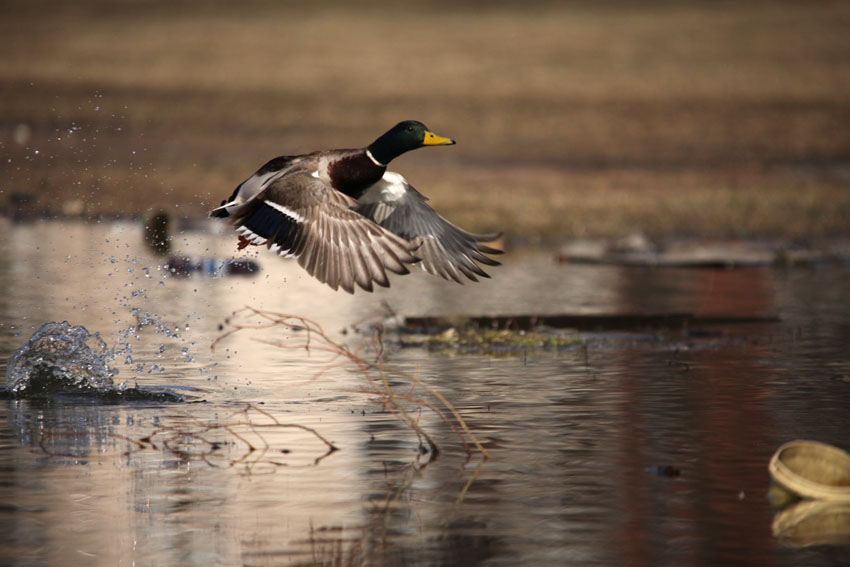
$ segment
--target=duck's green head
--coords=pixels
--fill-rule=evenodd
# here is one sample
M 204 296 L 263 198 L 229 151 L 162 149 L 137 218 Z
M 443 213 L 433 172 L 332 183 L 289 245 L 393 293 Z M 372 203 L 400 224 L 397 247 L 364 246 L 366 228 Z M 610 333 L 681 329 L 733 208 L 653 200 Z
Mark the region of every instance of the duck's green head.
M 455 144 L 454 140 L 436 135 L 420 122 L 416 121 L 402 121 L 380 137 L 367 148 L 373 157 L 382 164 L 387 165 L 395 158 L 406 152 L 425 146 L 436 145 L 450 145 Z

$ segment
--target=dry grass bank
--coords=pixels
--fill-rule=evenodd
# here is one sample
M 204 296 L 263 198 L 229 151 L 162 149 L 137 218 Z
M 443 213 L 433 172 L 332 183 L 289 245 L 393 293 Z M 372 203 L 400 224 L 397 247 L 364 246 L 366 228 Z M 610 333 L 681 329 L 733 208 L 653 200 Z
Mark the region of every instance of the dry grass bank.
M 340 5 L 307 12 L 294 5 L 258 2 L 238 10 L 221 5 L 199 13 L 194 5 L 74 3 L 13 4 L 0 24 L 0 141 L 7 158 L 0 162 L 0 207 L 83 213 L 138 212 L 165 205 L 185 214 L 200 214 L 271 156 L 333 146 L 361 146 L 400 119 L 415 118 L 460 141 L 454 148 L 427 148 L 402 157 L 393 165 L 419 187 L 446 216 L 477 230 L 501 229 L 515 235 L 553 238 L 643 231 L 653 234 L 685 233 L 718 236 L 847 234 L 850 223 L 850 47 L 846 36 L 850 7 L 840 2 L 722 2 L 639 3 L 503 4 L 485 11 L 451 3 L 391 9 L 376 1 L 364 10 Z

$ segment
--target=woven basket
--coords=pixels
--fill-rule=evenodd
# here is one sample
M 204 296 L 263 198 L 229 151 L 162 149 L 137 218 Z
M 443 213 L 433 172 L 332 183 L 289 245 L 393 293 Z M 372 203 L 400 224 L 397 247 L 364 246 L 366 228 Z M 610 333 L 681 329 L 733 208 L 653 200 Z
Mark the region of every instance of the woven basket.
M 815 441 L 795 440 L 782 445 L 771 458 L 768 469 L 774 481 L 786 489 L 804 498 L 829 500 L 835 502 L 850 502 L 850 455 L 844 451 L 833 446 Z

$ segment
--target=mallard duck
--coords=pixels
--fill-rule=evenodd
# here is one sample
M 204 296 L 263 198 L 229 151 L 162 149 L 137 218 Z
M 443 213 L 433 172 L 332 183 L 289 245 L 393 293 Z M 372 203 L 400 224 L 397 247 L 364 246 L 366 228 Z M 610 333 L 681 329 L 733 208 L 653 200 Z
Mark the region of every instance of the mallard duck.
M 396 125 L 365 148 L 322 151 L 272 159 L 236 188 L 232 195 L 211 212 L 209 216 L 229 219 L 239 236 L 239 250 L 249 245 L 265 246 L 284 257 L 294 257 L 307 272 L 335 290 L 339 287 L 352 294 L 356 284 L 366 291 L 373 291 L 373 282 L 388 288 L 387 271 L 402 274 L 410 273 L 406 265 L 418 263 L 427 272 L 462 284 L 464 278 L 477 282 L 477 276 L 489 277 L 476 262 L 493 267 L 500 263 L 483 254 L 500 254 L 499 250 L 483 245 L 499 236 L 472 234 L 452 224 L 433 210 L 422 195 L 401 175 L 387 170 L 387 164 L 404 153 L 425 146 L 454 145 L 454 140 L 436 135 L 419 121 L 405 121 Z

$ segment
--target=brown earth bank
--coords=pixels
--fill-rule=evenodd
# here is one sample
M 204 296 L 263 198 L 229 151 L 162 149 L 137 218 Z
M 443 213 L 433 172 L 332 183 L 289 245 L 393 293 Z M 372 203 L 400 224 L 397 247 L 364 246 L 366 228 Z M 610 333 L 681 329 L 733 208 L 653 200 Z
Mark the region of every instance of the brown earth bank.
M 486 9 L 472 3 L 329 5 L 314 11 L 295 3 L 211 4 L 202 9 L 191 3 L 9 2 L 0 26 L 0 211 L 13 216 L 145 215 L 162 208 L 178 216 L 200 217 L 270 157 L 324 148 L 364 146 L 400 119 L 414 118 L 459 141 L 457 147 L 416 150 L 393 163 L 446 217 L 474 231 L 504 230 L 509 237 L 536 240 L 639 234 L 659 236 L 826 238 L 850 233 L 850 6 L 842 2 L 658 2 L 499 3 Z

